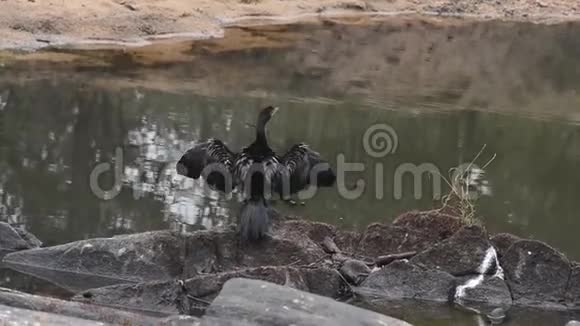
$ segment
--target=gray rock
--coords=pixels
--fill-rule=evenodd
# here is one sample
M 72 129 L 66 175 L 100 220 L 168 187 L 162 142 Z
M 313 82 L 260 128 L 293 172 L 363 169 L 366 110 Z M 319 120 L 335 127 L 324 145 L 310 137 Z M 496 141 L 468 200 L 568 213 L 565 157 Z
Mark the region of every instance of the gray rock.
M 0 251 L 7 253 L 8 252 L 23 250 L 40 247 L 43 243 L 33 235 L 25 230 L 19 227 L 14 227 L 9 224 L 4 222 L 0 222 Z
M 316 294 L 332 298 L 337 298 L 341 293 L 343 289 L 346 285 L 339 272 L 335 269 L 322 267 L 316 268 L 301 268 L 299 269 L 302 274 L 307 286 L 307 291 Z
M 400 260 L 392 263 L 375 272 L 371 273 L 366 280 L 362 282 L 361 286 L 354 290 L 357 295 L 364 301 L 390 300 L 395 299 L 414 299 L 446 302 L 450 299 L 452 292 L 455 287 L 455 278 L 451 275 L 445 272 L 426 268 L 416 265 L 404 260 Z
M 411 259 L 411 262 L 429 268 L 441 270 L 456 276 L 476 274 L 480 274 L 480 267 L 489 249 L 493 247 L 487 238 L 487 234 L 481 227 L 473 225 L 464 227 L 448 239 L 441 242 L 435 245 L 431 248 L 420 253 Z M 489 273 L 494 273 L 496 269 L 490 268 Z M 496 261 L 494 257 L 493 264 Z
M 179 315 L 178 316 L 174 316 L 168 317 L 160 321 L 160 325 L 163 326 L 199 326 L 201 322 L 199 318 L 191 316 Z
M 440 241 L 448 238 L 457 232 L 461 228 L 465 226 L 465 222 L 461 219 L 455 216 L 445 213 L 446 209 L 440 209 L 442 210 L 419 211 L 415 210 L 406 212 L 397 217 L 391 225 L 423 232 L 429 232 L 435 241 Z
M 486 316 L 490 323 L 494 325 L 500 324 L 505 320 L 506 316 L 506 310 L 503 308 L 495 308 L 495 309 L 490 312 L 491 313 L 486 314 Z
M 0 306 L 0 321 L 2 325 L 31 325 L 54 326 L 102 326 L 111 325 L 105 323 L 64 316 L 48 313 L 22 309 L 1 305 Z
M 88 290 L 74 297 L 74 300 L 92 304 L 107 305 L 129 310 L 152 313 L 159 315 L 184 314 L 201 315 L 210 303 L 220 292 L 223 286 L 231 278 L 244 278 L 262 280 L 277 284 L 284 285 L 326 296 L 337 296 L 342 285 L 342 280 L 336 270 L 325 268 L 301 268 L 277 266 L 244 269 L 214 274 L 199 275 L 180 283 L 176 281 L 154 282 L 135 284 L 123 284 Z
M 514 304 L 518 305 L 557 309 L 564 309 L 565 295 L 567 285 L 571 270 L 570 263 L 566 257 L 551 247 L 539 241 L 531 240 L 522 240 L 515 243 L 509 248 L 500 261 L 505 273 L 507 282 L 512 294 Z
M 441 240 L 435 233 L 428 232 L 430 230 L 412 229 L 401 227 L 374 223 L 368 226 L 363 234 L 360 242 L 357 248 L 357 254 L 368 257 L 375 257 L 383 255 L 412 251 L 420 251 L 430 247 Z
M 323 241 L 324 237 L 333 231 L 323 226 L 326 224 L 297 221 L 288 221 L 276 226 L 273 230 L 272 237 L 258 243 L 249 243 L 242 245 L 239 241 L 239 236 L 234 229 L 203 231 L 195 232 L 184 237 L 185 249 L 185 257 L 183 278 L 190 278 L 203 273 L 229 271 L 241 268 L 265 266 L 301 265 L 317 262 L 327 256 L 323 249 L 315 240 Z
M 337 230 L 333 239 L 335 243 L 338 247 L 343 253 L 351 254 L 356 252 L 362 236 L 359 232 L 338 230 Z
M 565 326 L 580 326 L 580 321 L 572 320 L 568 322 L 567 322 Z
M 49 313 L 78 318 L 115 324 L 130 325 L 136 324 L 145 326 L 150 325 L 159 325 L 159 319 L 101 306 L 90 305 L 82 303 L 66 301 L 52 298 L 33 295 L 7 289 L 0 288 L 0 305 Z
M 220 294 L 208 309 L 206 314 L 202 320 L 201 326 L 256 325 L 271 325 L 332 326 L 381 325 L 398 326 L 409 325 L 408 323 L 389 317 L 339 302 L 313 294 L 303 292 L 298 290 L 261 281 L 244 279 L 232 279 L 225 284 Z
M 359 260 L 355 260 L 351 259 L 344 262 L 340 269 L 340 272 L 345 279 L 350 283 L 354 285 L 358 285 L 370 274 L 371 270 L 367 265 L 367 264 Z
M 569 308 L 576 310 L 580 310 L 580 263 L 575 262 L 571 264 L 571 271 L 567 286 L 566 293 L 566 303 Z
M 159 316 L 168 316 L 182 313 L 186 309 L 180 309 L 180 300 L 182 291 L 182 287 L 175 281 L 160 281 L 134 284 L 118 284 L 94 289 L 86 290 L 73 297 L 73 300 L 87 304 L 94 305 L 106 305 L 113 308 L 127 310 L 138 313 L 151 314 Z
M 13 269 L 47 279 L 54 277 L 58 278 L 56 282 L 66 283 L 67 279 L 73 285 L 60 284 L 75 290 L 81 290 L 93 287 L 90 279 L 94 278 L 98 284 L 108 284 L 173 279 L 181 274 L 183 267 L 182 250 L 180 238 L 171 232 L 167 231 L 157 231 L 138 234 L 117 236 L 110 238 L 101 238 L 79 241 L 52 247 L 34 249 L 11 253 L 4 258 L 3 263 Z
M 492 237 L 491 240 L 492 243 L 496 249 L 498 254 L 498 257 L 502 257 L 509 248 L 516 242 L 522 239 L 514 235 L 507 233 L 501 233 Z
M 455 299 L 459 301 L 463 304 L 472 302 L 483 303 L 493 306 L 506 307 L 511 306 L 512 302 L 511 294 L 504 280 L 498 277 L 481 276 L 461 277 L 455 292 Z M 475 284 L 474 280 L 479 280 L 480 277 L 482 281 L 472 288 L 471 286 Z

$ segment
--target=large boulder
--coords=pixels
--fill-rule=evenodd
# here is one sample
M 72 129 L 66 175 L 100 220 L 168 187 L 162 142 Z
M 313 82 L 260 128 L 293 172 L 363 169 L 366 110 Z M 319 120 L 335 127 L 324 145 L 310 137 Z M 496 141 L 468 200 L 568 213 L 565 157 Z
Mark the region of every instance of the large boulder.
M 455 300 L 461 304 L 482 303 L 496 307 L 509 307 L 512 303 L 511 293 L 503 279 L 497 276 L 491 276 L 480 275 L 473 277 L 464 277 L 459 280 L 455 293 Z
M 564 309 L 564 305 L 568 280 L 571 273 L 570 263 L 566 257 L 553 248 L 542 242 L 533 240 L 522 240 L 512 244 L 501 259 L 501 266 L 505 269 L 506 280 L 511 291 L 514 303 L 518 305 L 533 306 L 544 308 Z
M 52 247 L 33 249 L 7 254 L 3 261 L 8 267 L 46 279 L 52 276 L 57 278 L 57 282 L 65 283 L 69 280 L 71 290 L 82 290 L 95 286 L 89 281 L 94 278 L 97 284 L 109 284 L 173 279 L 181 274 L 183 267 L 182 248 L 179 236 L 169 231 L 155 231 L 145 233 L 117 236 L 110 238 L 99 238 L 79 241 Z
M 354 285 L 358 285 L 371 274 L 371 270 L 365 262 L 359 260 L 349 259 L 342 264 L 339 271 L 346 281 Z
M 379 325 L 398 326 L 409 325 L 408 323 L 383 315 L 362 309 L 327 298 L 304 292 L 291 288 L 261 281 L 245 279 L 232 279 L 227 282 L 218 296 L 208 309 L 201 323 L 202 326 L 272 325 L 335 326 Z
M 443 271 L 425 268 L 404 260 L 398 260 L 370 274 L 367 279 L 363 281 L 359 287 L 355 289 L 355 293 L 364 301 L 372 301 L 402 299 L 413 299 L 446 302 L 450 300 L 452 292 L 455 287 L 455 278 L 451 275 Z
M 580 263 L 574 262 L 571 265 L 571 271 L 566 291 L 566 303 L 569 308 L 576 310 L 580 310 Z
M 359 244 L 361 240 L 362 235 L 358 232 L 353 231 L 349 231 L 337 230 L 333 239 L 335 243 L 341 251 L 346 254 L 352 254 L 357 252 Z
M 463 220 L 455 216 L 443 213 L 439 210 L 419 211 L 414 210 L 406 212 L 398 216 L 392 223 L 393 226 L 422 231 L 427 231 L 431 233 L 433 237 L 439 241 L 448 238 L 454 234 L 466 224 Z
M 489 264 L 497 264 L 497 260 L 495 250 L 488 240 L 486 232 L 479 226 L 474 225 L 464 227 L 448 239 L 436 244 L 431 248 L 420 253 L 411 259 L 411 262 L 428 268 L 441 270 L 456 276 L 470 275 L 475 274 L 488 273 L 493 274 L 497 267 Z
M 110 324 L 77 318 L 42 312 L 34 311 L 6 306 L 0 304 L 0 323 L 3 325 L 31 325 L 54 326 L 106 326 Z
M 8 306 L 18 308 L 44 312 L 96 321 L 122 325 L 159 325 L 160 320 L 155 318 L 120 310 L 113 309 L 108 307 L 97 306 L 45 297 L 28 294 L 8 289 L 0 288 L 0 305 Z M 46 325 L 42 322 L 41 325 Z
M 522 240 L 522 239 L 512 234 L 508 233 L 499 233 L 501 234 L 494 235 L 491 239 L 492 244 L 493 244 L 496 249 L 498 256 L 498 257 L 502 257 L 513 244 L 518 241 Z
M 243 268 L 266 266 L 305 265 L 320 261 L 327 255 L 319 244 L 327 236 L 333 234 L 333 229 L 326 224 L 318 223 L 311 223 L 300 221 L 287 221 L 277 226 L 274 230 L 271 237 L 257 243 L 240 243 L 238 234 L 233 228 L 222 230 L 200 231 L 184 236 L 185 248 L 183 278 L 190 278 L 200 274 L 212 272 L 223 272 Z
M 429 211 L 411 211 L 404 213 L 396 218 L 391 225 L 381 224 L 376 223 L 369 225 L 362 235 L 358 246 L 356 246 L 356 254 L 364 256 L 373 257 L 404 252 L 415 251 L 419 252 L 429 248 L 453 235 L 465 225 L 464 221 L 457 217 L 443 213 L 437 210 Z
M 43 243 L 34 236 L 34 235 L 19 227 L 14 227 L 9 224 L 4 222 L 0 222 L 0 258 L 4 254 L 9 253 L 15 251 L 23 250 L 40 247 Z
M 284 285 L 325 296 L 334 297 L 338 295 L 343 282 L 336 270 L 325 268 L 307 268 L 276 266 L 250 268 L 213 274 L 200 275 L 183 281 L 152 282 L 136 284 L 123 284 L 88 290 L 75 296 L 73 300 L 94 304 L 107 305 L 135 311 L 147 312 L 161 315 L 180 314 L 201 315 L 222 289 L 224 283 L 233 278 L 242 278 L 262 280 L 277 284 Z
M 428 230 L 421 230 L 375 223 L 368 226 L 362 235 L 361 240 L 357 248 L 356 254 L 368 257 L 375 257 L 384 255 L 412 251 L 421 251 L 431 246 L 440 241 L 439 237 Z

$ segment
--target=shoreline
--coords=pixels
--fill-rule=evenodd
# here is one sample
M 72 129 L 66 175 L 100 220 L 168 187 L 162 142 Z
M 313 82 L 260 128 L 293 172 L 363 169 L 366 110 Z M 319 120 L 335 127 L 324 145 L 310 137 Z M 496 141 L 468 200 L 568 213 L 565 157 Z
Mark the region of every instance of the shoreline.
M 491 4 L 480 4 L 465 0 L 450 4 L 444 1 L 432 0 L 419 4 L 412 0 L 401 0 L 392 2 L 347 0 L 343 1 L 320 0 L 314 3 L 298 0 L 281 3 L 267 0 L 249 1 L 200 2 L 193 9 L 185 0 L 165 0 L 117 1 L 105 0 L 89 1 L 82 0 L 73 4 L 14 0 L 2 1 L 3 10 L 0 15 L 0 51 L 32 51 L 49 48 L 114 49 L 121 47 L 143 47 L 167 40 L 199 40 L 223 37 L 225 28 L 235 26 L 273 25 L 333 19 L 346 20 L 360 19 L 364 20 L 381 19 L 388 17 L 414 17 L 418 19 L 453 20 L 452 24 L 464 21 L 471 22 L 495 20 L 509 22 L 524 22 L 544 24 L 554 24 L 580 21 L 580 5 L 568 0 L 527 1 L 523 4 L 514 0 Z

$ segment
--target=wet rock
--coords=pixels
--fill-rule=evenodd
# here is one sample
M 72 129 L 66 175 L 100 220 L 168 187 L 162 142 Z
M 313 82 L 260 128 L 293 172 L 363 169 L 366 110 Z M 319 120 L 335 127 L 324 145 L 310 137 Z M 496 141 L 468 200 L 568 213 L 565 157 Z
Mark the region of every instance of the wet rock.
M 253 267 L 266 266 L 299 266 L 317 263 L 319 268 L 326 257 L 331 258 L 324 251 L 321 245 L 324 239 L 334 237 L 335 228 L 323 223 L 312 223 L 304 221 L 284 221 L 275 226 L 272 238 L 261 242 L 241 244 L 234 226 L 210 231 L 202 231 L 181 235 L 166 231 L 158 231 L 107 238 L 84 240 L 53 247 L 29 250 L 10 254 L 5 257 L 4 262 L 8 267 L 58 284 L 74 292 L 78 292 L 92 288 L 127 283 L 136 283 L 190 278 L 200 274 L 224 272 Z
M 362 236 L 360 233 L 352 231 L 346 231 L 338 230 L 335 235 L 333 240 L 339 249 L 344 253 L 351 254 L 356 252 Z
M 133 311 L 139 313 L 153 314 L 159 316 L 168 316 L 187 312 L 186 309 L 180 309 L 180 297 L 182 294 L 182 286 L 176 281 L 165 281 L 161 282 L 153 282 L 134 284 L 121 284 L 108 286 L 84 291 L 73 297 L 73 300 L 87 304 L 94 305 L 106 305 L 114 308 Z
M 491 313 L 486 314 L 486 316 L 488 320 L 492 325 L 496 325 L 500 324 L 505 320 L 506 316 L 506 310 L 503 308 L 495 308 L 495 309 L 490 312 Z
M 159 325 L 159 319 L 105 307 L 89 305 L 82 303 L 66 301 L 52 298 L 33 295 L 7 289 L 0 288 L 0 305 L 49 313 L 78 318 L 115 324 L 128 325 Z
M 333 255 L 341 253 L 341 251 L 333 240 L 329 237 L 325 237 L 325 238 L 322 243 L 323 250 L 327 253 Z
M 319 295 L 332 298 L 337 298 L 342 294 L 344 286 L 346 285 L 339 272 L 335 269 L 322 267 L 323 268 L 302 268 L 300 269 L 307 286 L 307 291 Z
M 412 211 L 406 212 L 397 217 L 391 225 L 416 230 L 428 231 L 432 233 L 438 241 L 443 240 L 451 236 L 465 225 L 465 222 L 459 218 L 436 210 L 430 211 Z
M 455 299 L 463 304 L 474 302 L 479 303 L 484 303 L 492 306 L 508 308 L 512 303 L 511 294 L 504 280 L 499 277 L 492 277 L 481 275 L 470 277 L 464 277 L 459 280 L 455 293 Z
M 319 244 L 323 243 L 324 239 L 328 237 L 333 238 L 336 231 L 336 227 L 326 223 L 315 222 L 300 220 L 289 220 L 282 223 L 278 227 L 274 227 L 274 233 L 281 237 L 292 237 L 299 234 L 306 237 L 315 243 Z
M 12 269 L 17 271 L 22 274 L 34 279 L 42 280 L 46 283 L 54 284 L 54 285 L 66 290 L 68 292 L 74 293 L 91 288 L 100 287 L 123 283 L 133 283 L 130 281 L 121 280 L 115 277 L 110 277 L 80 273 L 72 271 L 52 270 L 41 267 L 35 266 L 20 265 L 16 266 L 12 265 L 8 265 Z
M 312 223 L 312 228 L 308 229 L 308 223 L 291 221 L 284 223 L 283 227 L 274 229 L 272 237 L 258 243 L 247 243 L 243 245 L 239 243 L 239 237 L 236 231 L 232 229 L 226 230 L 201 231 L 185 236 L 185 257 L 183 278 L 189 278 L 203 273 L 228 271 L 243 268 L 265 266 L 305 265 L 317 262 L 328 256 L 317 242 L 310 237 L 321 241 L 332 232 L 320 223 Z
M 568 279 L 571 271 L 570 263 L 566 257 L 551 247 L 539 241 L 531 240 L 522 240 L 515 243 L 511 246 L 500 260 L 501 265 L 504 269 L 508 285 L 511 290 L 514 304 L 528 306 L 533 306 L 545 308 L 563 309 L 563 306 Z
M 0 258 L 2 253 L 6 253 L 14 251 L 24 250 L 33 248 L 37 248 L 41 246 L 42 242 L 35 237 L 34 235 L 19 227 L 14 227 L 9 224 L 4 222 L 0 222 Z
M 420 253 L 411 259 L 412 263 L 422 265 L 428 268 L 438 269 L 457 276 L 485 273 L 486 271 L 492 275 L 496 269 L 489 266 L 482 266 L 486 263 L 491 264 L 496 264 L 495 250 L 487 238 L 487 233 L 479 226 L 465 226 L 448 239 L 435 245 L 431 248 Z M 483 262 L 487 255 L 493 255 L 488 262 Z M 491 248 L 490 254 L 487 252 Z
M 0 287 L 12 289 L 17 289 L 22 292 L 49 296 L 55 298 L 70 298 L 74 293 L 60 287 L 53 283 L 6 268 L 2 268 L 0 264 Z
M 571 265 L 571 271 L 567 286 L 566 295 L 566 303 L 569 308 L 576 310 L 580 310 L 580 263 L 574 262 Z
M 340 269 L 340 272 L 345 279 L 350 283 L 354 285 L 358 285 L 365 279 L 366 279 L 371 272 L 371 269 L 367 265 L 367 264 L 361 261 L 357 260 L 352 260 L 352 259 L 344 262 Z
M 514 235 L 507 233 L 501 233 L 492 237 L 491 240 L 492 243 L 496 249 L 498 256 L 498 257 L 502 257 L 507 251 L 511 246 L 511 245 L 520 240 L 522 239 Z
M 370 274 L 366 280 L 361 283 L 361 286 L 355 289 L 355 293 L 359 295 L 363 301 L 371 300 L 414 299 L 446 302 L 450 299 L 452 292 L 455 287 L 455 278 L 451 275 L 442 271 L 425 268 L 404 260 L 398 260 Z
M 95 285 L 87 281 L 92 276 L 100 283 L 123 283 L 173 279 L 181 274 L 183 263 L 180 238 L 170 231 L 157 231 L 138 234 L 117 236 L 110 238 L 101 238 L 79 241 L 52 247 L 27 250 L 9 254 L 4 258 L 3 263 L 13 269 L 34 275 L 46 279 L 52 275 L 65 283 L 68 278 L 78 290 L 89 288 Z M 86 282 L 79 282 L 75 280 L 76 275 Z
M 190 279 L 180 282 L 174 281 L 154 282 L 135 284 L 123 284 L 88 290 L 74 297 L 74 300 L 92 304 L 113 305 L 119 308 L 136 311 L 154 313 L 159 315 L 184 314 L 201 315 L 222 289 L 224 283 L 233 278 L 244 278 L 262 280 L 277 284 L 284 285 L 322 295 L 332 297 L 337 297 L 343 282 L 336 270 L 325 268 L 304 268 L 280 266 L 270 266 L 244 269 L 214 274 L 199 275 Z
M 439 237 L 427 230 L 417 230 L 394 226 L 374 223 L 368 226 L 363 235 L 356 253 L 363 256 L 370 257 L 375 257 L 383 255 L 411 251 L 420 251 L 433 245 L 439 241 Z
M 201 322 L 199 318 L 191 316 L 179 315 L 178 316 L 174 316 L 168 317 L 160 321 L 160 325 L 165 326 L 199 326 Z
M 211 302 L 220 293 L 224 284 L 231 279 L 238 278 L 254 279 L 287 286 L 307 291 L 308 287 L 302 273 L 297 268 L 289 267 L 259 267 L 243 270 L 223 273 L 216 275 L 206 275 L 193 278 L 185 281 L 185 288 L 186 298 L 184 306 L 187 310 L 184 312 L 196 314 L 202 312 L 208 306 L 202 301 Z M 200 297 L 203 301 L 196 300 Z
M 206 314 L 202 320 L 201 326 L 256 325 L 302 325 L 306 326 L 333 325 L 355 326 L 360 325 L 378 325 L 401 326 L 410 324 L 402 321 L 313 294 L 303 292 L 298 290 L 261 281 L 242 279 L 232 279 L 226 283 L 220 294 L 208 309 Z
M 107 326 L 104 323 L 64 316 L 48 313 L 16 308 L 2 305 L 0 305 L 0 320 L 3 325 L 31 325 L 54 326 Z

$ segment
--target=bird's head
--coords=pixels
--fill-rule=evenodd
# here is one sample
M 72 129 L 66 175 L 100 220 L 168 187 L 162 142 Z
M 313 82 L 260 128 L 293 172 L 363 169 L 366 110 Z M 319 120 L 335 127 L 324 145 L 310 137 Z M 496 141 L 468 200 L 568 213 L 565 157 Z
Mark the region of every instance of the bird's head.
M 272 117 L 278 110 L 278 107 L 269 106 L 261 110 L 258 117 L 257 125 L 260 126 L 265 126 L 265 125 Z

